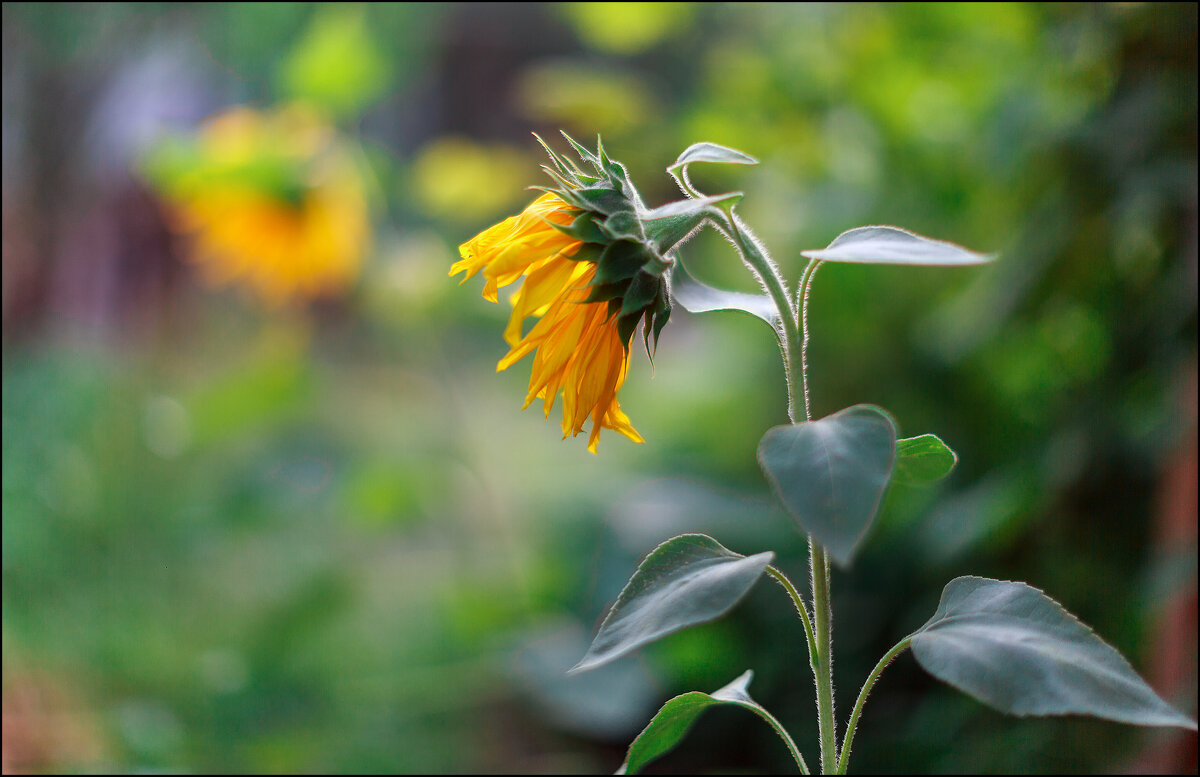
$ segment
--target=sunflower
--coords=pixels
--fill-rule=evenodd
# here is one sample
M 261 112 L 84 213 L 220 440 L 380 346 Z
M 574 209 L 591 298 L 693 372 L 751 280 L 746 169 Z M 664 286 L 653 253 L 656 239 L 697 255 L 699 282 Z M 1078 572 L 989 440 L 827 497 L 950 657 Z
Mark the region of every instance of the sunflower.
M 617 319 L 608 313 L 608 303 L 587 301 L 596 270 L 594 263 L 573 258 L 585 244 L 557 230 L 552 224 L 571 224 L 571 207 L 554 193 L 546 193 L 520 213 L 488 229 L 460 247 L 461 260 L 452 266 L 450 275 L 465 272 L 464 282 L 482 269 L 486 281 L 482 296 L 495 303 L 498 288 L 524 278 L 524 282 L 511 299 L 513 310 L 504 335 L 511 349 L 497 364 L 497 371 L 506 369 L 530 353 L 535 354 L 525 407 L 542 398 L 547 418 L 560 391 L 563 397 L 563 437 L 578 435 L 590 417 L 592 424 L 587 448 L 595 454 L 601 428 L 610 428 L 637 442 L 644 442 L 618 404 L 617 393 L 626 378 L 629 362 L 628 337 L 623 341 L 617 329 Z M 522 334 L 526 318 L 540 317 L 527 334 Z
M 541 398 L 547 418 L 561 394 L 563 438 L 580 434 L 590 419 L 588 450 L 595 454 L 601 431 L 607 427 L 638 443 L 644 441 L 620 407 L 617 395 L 628 374 L 631 338 L 641 322 L 648 349 L 651 335 L 656 339 L 670 312 L 663 270 L 670 264 L 643 231 L 638 215 L 645 211 L 622 166 L 608 159 L 600 146 L 595 156 L 572 141 L 581 157 L 595 168 L 595 174 L 587 174 L 546 147 L 556 167 L 546 169 L 562 187 L 548 190 L 519 214 L 490 227 L 460 246 L 461 259 L 450 268 L 450 275 L 465 273 L 463 282 L 481 271 L 486 281 L 481 296 L 496 303 L 499 288 L 523 281 L 510 300 L 513 310 L 503 336 L 511 348 L 496 367 L 503 371 L 531 353 L 534 357 L 525 407 Z M 525 322 L 532 318 L 536 320 L 526 333 Z
M 191 238 L 190 257 L 210 284 L 243 283 L 271 307 L 341 293 L 356 276 L 368 248 L 370 235 L 368 205 L 362 175 L 334 131 L 304 107 L 290 106 L 270 113 L 239 106 L 207 121 L 196 139 L 164 145 L 151 161 L 151 173 L 170 207 L 174 230 Z

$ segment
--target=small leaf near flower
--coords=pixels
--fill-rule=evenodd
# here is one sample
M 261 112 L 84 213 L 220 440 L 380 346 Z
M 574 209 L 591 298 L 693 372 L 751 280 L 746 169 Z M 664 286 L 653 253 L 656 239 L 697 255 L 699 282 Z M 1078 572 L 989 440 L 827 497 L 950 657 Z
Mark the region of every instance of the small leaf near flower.
M 758 160 L 743 152 L 717 144 L 708 142 L 700 142 L 690 146 L 682 152 L 670 169 L 674 169 L 696 162 L 705 162 L 743 164 L 753 165 L 758 164 Z
M 836 237 L 825 249 L 800 251 L 803 256 L 822 261 L 857 263 L 932 266 L 966 266 L 990 262 L 996 258 L 996 254 L 981 254 L 950 242 L 931 239 L 897 227 L 887 226 L 867 226 L 849 230 Z

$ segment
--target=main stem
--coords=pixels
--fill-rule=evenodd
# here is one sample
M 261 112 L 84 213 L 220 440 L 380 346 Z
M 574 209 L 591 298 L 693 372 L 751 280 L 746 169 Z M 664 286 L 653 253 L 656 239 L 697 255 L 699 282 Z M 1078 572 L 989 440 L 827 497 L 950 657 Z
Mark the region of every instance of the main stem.
M 833 693 L 832 632 L 829 563 L 823 548 L 809 536 L 810 564 L 813 598 L 815 641 L 810 656 L 813 669 L 817 700 L 822 772 L 827 774 L 836 771 L 838 760 L 836 722 Z M 789 354 L 792 359 L 792 375 L 799 375 L 800 381 L 790 381 L 790 407 L 804 407 L 805 421 L 812 420 L 807 385 L 807 364 L 806 353 L 808 340 L 807 307 L 811 283 L 820 264 L 819 260 L 811 260 L 802 274 L 797 295 L 799 314 L 797 334 L 799 357 L 797 366 L 794 352 Z
M 777 307 L 781 320 L 781 345 L 789 392 L 789 417 L 795 424 L 799 409 L 803 408 L 805 422 L 811 420 L 806 376 L 807 308 L 810 284 L 820 262 L 813 259 L 803 272 L 798 289 L 798 310 L 792 307 L 784 282 L 775 266 L 766 256 L 735 215 L 731 220 L 732 236 L 747 261 L 759 276 Z M 822 773 L 829 774 L 838 769 L 837 737 L 833 692 L 832 661 L 832 627 L 829 586 L 829 564 L 824 549 L 810 537 L 809 542 L 815 633 L 810 643 L 810 660 L 816 689 Z
M 811 656 L 816 687 L 822 771 L 826 775 L 836 770 L 837 759 L 836 722 L 834 710 L 831 624 L 831 612 L 829 604 L 829 564 L 823 548 L 810 537 L 809 542 L 814 610 L 815 643 Z

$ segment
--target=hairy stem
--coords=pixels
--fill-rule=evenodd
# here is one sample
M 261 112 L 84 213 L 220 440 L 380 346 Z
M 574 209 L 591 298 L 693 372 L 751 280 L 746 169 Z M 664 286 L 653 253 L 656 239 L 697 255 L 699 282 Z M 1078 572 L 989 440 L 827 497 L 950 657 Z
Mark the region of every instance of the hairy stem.
M 806 349 L 807 345 L 807 306 L 812 279 L 820 262 L 814 259 L 806 267 L 798 288 L 797 305 L 793 306 L 786 283 L 764 247 L 731 208 L 722 222 L 714 222 L 735 244 L 745 262 L 756 275 L 775 305 L 779 318 L 778 332 L 788 389 L 788 415 L 793 424 L 797 422 L 802 407 L 805 421 L 811 420 L 807 383 Z M 817 697 L 822 773 L 828 773 L 837 768 L 837 740 L 832 677 L 832 628 L 829 587 L 829 564 L 823 548 L 809 537 L 814 619 L 810 624 L 807 610 L 793 586 L 786 585 L 805 624 Z M 690 183 L 685 165 L 678 180 L 682 189 L 691 197 L 703 196 Z
M 812 623 L 807 606 L 794 584 L 779 569 L 769 565 L 766 570 L 785 590 L 790 596 L 803 624 L 807 643 L 809 649 L 810 663 L 815 670 L 814 656 L 816 643 Z
M 807 386 L 806 350 L 807 342 L 807 306 L 812 280 L 820 263 L 814 260 L 805 268 L 798 291 L 799 313 L 791 306 L 786 287 L 774 265 L 757 250 L 756 242 L 748 238 L 744 225 L 735 216 L 732 221 L 732 236 L 753 268 L 757 257 L 765 266 L 758 270 L 761 278 L 777 307 L 783 323 L 783 351 L 789 391 L 789 416 L 794 424 L 802 406 L 805 421 L 811 420 Z M 832 659 L 832 624 L 829 587 L 829 564 L 824 549 L 810 537 L 809 542 L 814 618 L 813 628 L 805 634 L 809 638 L 810 660 L 816 688 L 822 772 L 829 773 L 837 768 L 837 739 L 833 692 Z M 800 610 L 802 617 L 807 615 L 806 610 Z
M 801 753 L 790 735 L 774 716 L 769 713 L 766 709 L 756 705 L 754 711 L 762 717 L 768 724 L 772 726 L 784 741 L 797 765 L 801 774 L 806 775 L 810 773 L 807 765 Z
M 827 774 L 836 768 L 837 755 L 836 726 L 833 693 L 832 642 L 832 628 L 829 589 L 829 565 L 824 549 L 810 537 L 809 541 L 814 609 L 816 647 L 815 651 L 814 680 L 816 685 L 819 729 L 821 748 L 822 773 Z
M 871 672 L 864 683 L 856 701 L 845 732 L 842 746 L 837 765 L 837 774 L 845 774 L 847 769 L 854 736 L 860 715 L 867 698 L 874 685 L 885 668 L 901 653 L 910 646 L 911 638 L 906 637 L 883 656 Z
M 807 348 L 809 340 L 809 332 L 807 316 L 808 302 L 812 284 L 817 271 L 822 264 L 819 260 L 814 259 L 809 262 L 803 273 L 798 287 L 797 300 L 800 313 L 800 373 L 806 420 L 811 420 L 811 412 L 810 395 L 807 383 Z

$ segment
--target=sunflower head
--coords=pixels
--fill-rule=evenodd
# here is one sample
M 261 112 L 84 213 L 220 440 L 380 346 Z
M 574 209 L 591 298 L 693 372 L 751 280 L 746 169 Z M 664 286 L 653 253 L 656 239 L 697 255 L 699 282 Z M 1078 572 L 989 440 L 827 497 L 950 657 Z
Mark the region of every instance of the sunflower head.
M 511 349 L 498 365 L 501 371 L 532 352 L 534 360 L 526 405 L 541 398 L 547 417 L 558 395 L 563 397 L 563 436 L 579 434 L 590 418 L 589 449 L 594 452 L 601 428 L 610 428 L 637 442 L 643 441 L 620 408 L 616 396 L 628 370 L 630 341 L 640 323 L 648 352 L 671 315 L 665 271 L 672 265 L 666 240 L 647 230 L 647 211 L 623 164 L 609 158 L 600 142 L 594 154 L 567 136 L 581 163 L 559 154 L 541 141 L 553 164 L 542 166 L 557 186 L 539 187 L 544 193 L 520 213 L 480 233 L 460 247 L 461 260 L 453 265 L 449 274 L 465 273 L 464 281 L 481 271 L 485 278 L 483 297 L 496 302 L 499 288 L 523 280 L 522 286 L 511 296 L 513 312 L 504 335 Z M 537 320 L 526 333 L 524 324 L 529 317 Z M 677 242 L 683 235 L 672 233 L 669 239 Z
M 661 243 L 648 235 L 643 220 L 646 209 L 623 164 L 609 158 L 599 140 L 594 154 L 563 133 L 588 168 L 586 173 L 568 157 L 558 155 L 538 137 L 554 165 L 542 167 L 560 186 L 544 189 L 568 205 L 569 223 L 555 225 L 556 230 L 581 242 L 575 260 L 592 262 L 596 269 L 590 282 L 587 303 L 604 303 L 626 348 L 639 323 L 643 323 L 643 336 L 648 352 L 652 336 L 655 344 L 670 315 L 669 293 L 664 273 L 673 265 Z
M 327 123 L 306 106 L 290 105 L 270 112 L 237 106 L 208 120 L 194 138 L 167 138 L 156 147 L 146 162 L 147 174 L 168 205 L 174 230 L 190 238 L 190 257 L 207 281 L 216 285 L 241 282 L 272 307 L 342 292 L 355 277 L 370 243 L 369 209 L 364 178 L 347 146 Z

